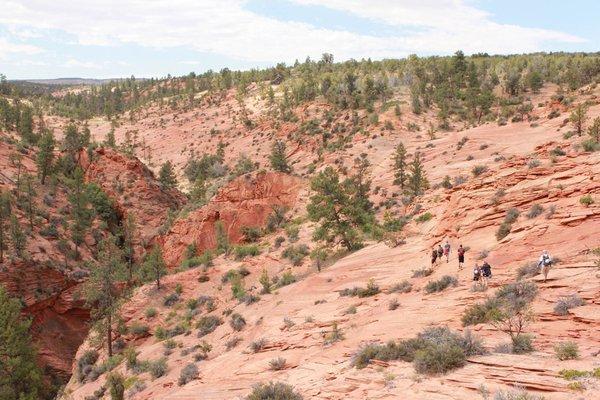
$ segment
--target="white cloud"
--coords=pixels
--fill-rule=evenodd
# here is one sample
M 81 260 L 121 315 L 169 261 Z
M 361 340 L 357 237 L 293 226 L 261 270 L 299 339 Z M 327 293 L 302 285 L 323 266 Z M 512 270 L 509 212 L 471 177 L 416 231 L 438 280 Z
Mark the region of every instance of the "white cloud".
M 333 52 L 337 59 L 369 57 L 397 57 L 412 53 L 447 53 L 459 49 L 469 52 L 485 51 L 495 53 L 527 52 L 539 50 L 547 42 L 581 42 L 582 38 L 555 31 L 494 23 L 490 15 L 460 0 L 291 0 L 301 4 L 321 5 L 400 28 L 417 28 L 415 33 L 383 37 L 361 34 L 338 29 L 319 28 L 306 23 L 286 22 L 259 15 L 244 9 L 245 0 L 198 1 L 194 0 L 94 0 L 75 2 L 71 0 L 7 0 L 0 15 L 0 23 L 27 29 L 57 29 L 72 35 L 78 43 L 110 46 L 126 43 L 158 48 L 179 47 L 218 54 L 251 62 L 292 61 L 305 56 L 318 57 L 324 52 Z
M 24 55 L 32 55 L 37 54 L 43 51 L 41 48 L 34 46 L 26 44 L 18 44 L 9 42 L 7 39 L 0 37 L 0 59 L 6 59 L 9 55 L 13 54 Z
M 68 60 L 63 64 L 63 67 L 77 69 L 99 69 L 102 67 L 101 66 L 95 63 L 91 62 L 82 61 L 75 59 L 72 58 Z

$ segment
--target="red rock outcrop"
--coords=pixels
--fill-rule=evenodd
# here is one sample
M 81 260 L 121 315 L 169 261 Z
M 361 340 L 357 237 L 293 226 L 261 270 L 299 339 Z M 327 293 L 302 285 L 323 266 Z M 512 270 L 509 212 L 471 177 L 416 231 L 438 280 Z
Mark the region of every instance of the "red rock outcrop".
M 177 266 L 182 259 L 186 247 L 195 242 L 199 250 L 214 248 L 216 244 L 215 223 L 220 220 L 231 243 L 238 243 L 243 237 L 241 231 L 242 227 L 258 227 L 264 225 L 268 216 L 272 213 L 274 206 L 293 207 L 296 202 L 301 184 L 301 179 L 286 174 L 271 172 L 241 176 L 220 189 L 216 196 L 205 206 L 190 213 L 187 218 L 178 220 L 174 223 L 169 232 L 157 239 L 163 248 L 165 260 L 170 267 Z

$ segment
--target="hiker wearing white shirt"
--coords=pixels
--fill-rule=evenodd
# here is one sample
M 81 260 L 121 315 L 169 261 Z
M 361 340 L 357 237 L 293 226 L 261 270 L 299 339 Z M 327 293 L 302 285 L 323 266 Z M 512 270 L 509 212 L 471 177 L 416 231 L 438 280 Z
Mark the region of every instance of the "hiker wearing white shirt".
M 544 282 L 546 282 L 549 271 L 552 265 L 552 259 L 549 254 L 547 250 L 544 250 L 541 255 L 538 263 L 538 267 L 541 268 L 541 272 L 543 273 L 544 277 Z

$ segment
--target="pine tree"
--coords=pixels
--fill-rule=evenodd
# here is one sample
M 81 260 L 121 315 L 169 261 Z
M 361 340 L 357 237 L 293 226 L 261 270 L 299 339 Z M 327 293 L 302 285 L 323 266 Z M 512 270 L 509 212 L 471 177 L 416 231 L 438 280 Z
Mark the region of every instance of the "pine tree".
M 191 189 L 189 195 L 191 201 L 197 204 L 201 204 L 205 203 L 207 190 L 206 186 L 205 181 L 201 176 L 195 179 Z
M 591 139 L 597 143 L 600 143 L 600 117 L 596 117 L 593 121 L 591 126 L 589 126 L 587 132 Z
M 5 192 L 0 190 L 0 264 L 4 263 L 4 250 L 6 250 L 8 240 L 7 231 L 9 227 L 11 214 L 11 201 L 9 192 Z
M 582 135 L 583 127 L 587 118 L 587 106 L 583 104 L 578 104 L 575 108 L 570 115 L 570 118 L 569 118 L 575 129 L 577 134 L 580 136 Z
M 367 158 L 367 156 L 364 152 L 360 157 L 355 158 L 354 163 L 355 172 L 351 177 L 346 180 L 345 184 L 346 188 L 350 194 L 351 200 L 354 206 L 360 211 L 357 215 L 357 222 L 361 224 L 366 224 L 373 221 L 367 221 L 368 217 L 372 215 L 373 205 L 369 198 L 371 183 L 370 179 L 368 179 L 368 172 L 371 165 Z
M 311 188 L 315 193 L 310 199 L 307 209 L 310 220 L 319 224 L 313 235 L 315 240 L 333 244 L 339 243 L 349 250 L 354 250 L 361 247 L 362 243 L 360 239 L 359 230 L 365 230 L 373 220 L 373 216 L 369 209 L 368 194 L 363 193 L 366 186 L 360 186 L 366 184 L 361 178 L 355 176 L 341 183 L 338 174 L 332 167 L 328 167 L 311 179 Z
M 156 282 L 157 289 L 160 289 L 160 280 L 163 276 L 167 274 L 166 264 L 164 260 L 160 246 L 155 245 L 150 253 L 147 255 L 142 267 L 142 273 L 145 280 L 152 280 Z
M 16 152 L 15 153 L 11 153 L 9 156 L 9 163 L 17 170 L 16 173 L 15 182 L 17 186 L 18 187 L 20 183 L 21 172 L 23 168 L 23 164 L 22 163 L 23 157 L 20 153 Z
M 282 141 L 278 140 L 273 143 L 270 156 L 269 157 L 272 168 L 276 171 L 285 173 L 289 173 L 293 170 L 289 165 L 286 158 L 286 144 Z
M 168 159 L 162 166 L 159 172 L 159 182 L 162 189 L 166 190 L 174 188 L 177 186 L 177 181 L 176 177 L 172 163 Z
M 70 175 L 74 172 L 78 164 L 80 151 L 84 148 L 82 138 L 77 128 L 74 124 L 69 124 L 65 130 L 61 148 L 65 153 L 63 164 L 65 174 Z
M 38 168 L 38 175 L 40 176 L 41 184 L 45 184 L 45 180 L 47 176 L 51 173 L 53 164 L 54 156 L 54 152 L 55 142 L 54 137 L 51 131 L 42 134 L 39 143 L 39 150 L 36 161 Z
M 124 258 L 127 264 L 128 278 L 128 282 L 131 283 L 133 279 L 133 271 L 135 263 L 135 253 L 134 242 L 136 227 L 135 218 L 133 214 L 129 213 L 126 218 L 123 227 L 123 242 L 122 246 L 123 250 Z
M 22 318 L 20 300 L 10 298 L 4 288 L 0 284 L 0 398 L 4 400 L 36 400 L 43 397 L 43 388 L 42 373 L 36 362 L 36 353 L 31 343 L 31 338 L 29 332 L 31 321 Z
M 395 177 L 394 184 L 399 186 L 404 191 L 407 181 L 407 171 L 406 173 L 407 165 L 407 153 L 405 148 L 403 144 L 399 143 L 396 148 L 396 151 L 394 155 L 394 175 Z
M 11 241 L 15 255 L 20 258 L 23 258 L 26 245 L 26 236 L 23 231 L 17 216 L 13 214 L 10 218 L 10 225 Z
M 105 335 L 107 344 L 108 356 L 112 356 L 112 343 L 113 339 L 112 330 L 113 321 L 118 317 L 120 294 L 120 290 L 118 286 L 118 282 L 124 279 L 126 274 L 121 249 L 117 246 L 115 237 L 111 235 L 102 241 L 99 245 L 98 263 L 91 268 L 88 280 L 85 282 L 83 291 L 86 303 L 91 309 L 91 315 L 93 319 L 97 321 L 96 328 Z
M 18 131 L 21 136 L 22 140 L 26 143 L 35 143 L 35 139 L 33 131 L 33 116 L 32 109 L 26 105 L 22 110 L 18 122 Z
M 219 140 L 216 151 L 216 156 L 219 162 L 222 163 L 224 162 L 225 156 L 225 143 Z
M 17 198 L 19 208 L 25 211 L 27 215 L 30 225 L 30 230 L 33 231 L 35 211 L 35 203 L 34 203 L 36 192 L 34 186 L 34 178 L 28 174 L 24 174 L 20 181 L 19 190 L 19 194 Z
M 412 196 L 420 196 L 429 186 L 425 171 L 423 166 L 420 153 L 417 152 L 414 157 L 413 161 L 410 165 L 410 175 L 408 183 L 408 187 L 410 192 Z
M 75 258 L 79 259 L 79 247 L 84 241 L 86 233 L 91 225 L 93 216 L 88 197 L 85 183 L 83 179 L 83 170 L 78 166 L 73 173 L 73 178 L 69 181 L 70 191 L 68 198 L 71 208 L 71 221 L 70 228 L 71 238 L 75 245 Z

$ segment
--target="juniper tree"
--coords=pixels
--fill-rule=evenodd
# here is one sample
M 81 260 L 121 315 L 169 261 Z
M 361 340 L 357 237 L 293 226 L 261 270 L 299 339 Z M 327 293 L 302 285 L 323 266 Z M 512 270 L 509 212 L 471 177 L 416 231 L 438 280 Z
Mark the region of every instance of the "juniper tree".
M 34 178 L 29 174 L 24 174 L 20 180 L 20 184 L 18 188 L 18 193 L 17 200 L 19 208 L 25 211 L 28 219 L 31 231 L 33 230 L 35 211 L 35 205 L 34 201 L 35 199 L 36 193 L 34 185 Z
M 36 162 L 38 169 L 38 173 L 42 185 L 45 184 L 46 177 L 51 173 L 53 164 L 54 156 L 55 139 L 51 131 L 49 131 L 42 134 L 39 143 L 39 151 L 37 157 Z
M 371 181 L 368 177 L 369 169 L 371 165 L 367 158 L 367 156 L 364 152 L 360 157 L 355 158 L 354 163 L 355 173 L 345 181 L 345 185 L 353 203 L 354 207 L 358 208 L 360 212 L 356 214 L 358 218 L 357 222 L 363 225 L 372 222 L 370 218 L 373 212 L 373 204 L 370 200 L 369 197 L 371 185 Z
M 21 227 L 20 222 L 17 217 L 14 213 L 10 218 L 10 224 L 11 242 L 15 255 L 19 258 L 23 258 L 26 245 L 26 236 L 23 231 Z
M 78 166 L 73 173 L 73 177 L 69 182 L 70 192 L 68 198 L 70 205 L 71 222 L 70 227 L 71 238 L 75 245 L 75 258 L 79 259 L 79 247 L 84 241 L 85 235 L 91 224 L 93 218 L 93 214 L 90 205 L 85 183 L 83 179 L 83 170 Z
M 7 247 L 8 238 L 7 231 L 9 227 L 11 214 L 11 205 L 10 192 L 0 191 L 0 265 L 4 260 L 4 251 Z
M 37 363 L 37 356 L 31 341 L 29 330 L 31 321 L 22 317 L 20 300 L 10 298 L 5 289 L 0 284 L 0 398 L 4 400 L 36 400 L 43 397 L 43 386 L 42 373 Z
M 126 218 L 123 226 L 122 239 L 123 243 L 122 246 L 123 250 L 124 258 L 126 262 L 127 266 L 128 277 L 127 278 L 129 283 L 131 283 L 133 279 L 133 272 L 135 261 L 135 254 L 134 241 L 136 226 L 135 218 L 133 214 L 129 213 Z
M 15 153 L 11 153 L 9 156 L 9 162 L 16 170 L 16 177 L 15 182 L 17 186 L 18 187 L 20 183 L 20 178 L 23 165 L 22 163 L 23 157 L 20 153 L 16 152 Z
M 159 172 L 159 182 L 162 189 L 166 190 L 174 188 L 177 186 L 177 181 L 176 177 L 172 163 L 168 159 L 162 166 Z
M 359 230 L 364 230 L 367 224 L 373 220 L 372 213 L 368 211 L 365 202 L 357 201 L 358 195 L 361 191 L 356 185 L 359 178 L 355 178 L 354 185 L 350 179 L 340 183 L 339 175 L 333 168 L 329 166 L 315 176 L 311 181 L 311 188 L 315 193 L 310 199 L 307 209 L 309 217 L 312 221 L 319 223 L 313 234 L 314 239 L 329 244 L 339 243 L 349 250 L 354 250 L 361 247 L 362 243 L 360 239 Z
M 276 171 L 285 173 L 289 173 L 293 170 L 288 163 L 286 157 L 286 143 L 280 140 L 278 140 L 273 143 L 271 150 L 271 153 L 269 157 L 272 168 Z
M 592 140 L 598 143 L 600 142 L 600 117 L 596 117 L 593 121 L 591 126 L 589 126 L 587 132 L 589 136 L 590 136 Z
M 163 276 L 167 274 L 166 264 L 165 263 L 160 246 L 155 245 L 150 253 L 146 257 L 142 266 L 142 273 L 144 280 L 148 281 L 151 280 L 155 281 L 157 289 L 160 289 L 160 280 Z
M 22 108 L 19 117 L 17 127 L 18 132 L 21 136 L 23 142 L 32 144 L 35 143 L 35 137 L 33 131 L 33 115 L 31 107 L 27 106 Z
M 95 326 L 99 333 L 103 333 L 106 339 L 108 355 L 110 357 L 113 353 L 112 343 L 113 339 L 112 330 L 113 321 L 118 317 L 120 294 L 120 290 L 117 283 L 125 278 L 125 269 L 121 249 L 117 246 L 115 237 L 110 235 L 100 242 L 99 247 L 98 262 L 90 270 L 90 274 L 88 279 L 84 285 L 83 293 L 87 304 L 91 310 L 91 316 L 97 323 Z
M 396 151 L 394 155 L 394 175 L 395 177 L 394 184 L 399 186 L 404 191 L 407 181 L 407 153 L 405 148 L 403 144 L 399 143 L 396 148 Z
M 429 185 L 421 158 L 420 153 L 416 152 L 413 160 L 410 166 L 410 175 L 408 181 L 408 188 L 412 196 L 418 196 L 422 195 L 424 191 L 429 187 Z
M 114 131 L 115 132 L 114 126 L 113 128 L 111 125 L 111 128 L 108 133 L 107 131 L 106 137 L 104 143 L 105 146 L 112 148 L 116 148 L 116 143 Z
M 570 115 L 569 120 L 573 125 L 577 133 L 580 137 L 582 135 L 583 127 L 587 118 L 587 106 L 584 104 L 578 104 L 575 108 Z
M 63 158 L 63 167 L 65 174 L 70 175 L 74 172 L 78 164 L 80 151 L 87 146 L 77 128 L 74 124 L 69 124 L 65 129 L 61 147 L 65 154 Z
M 194 181 L 189 193 L 189 197 L 192 202 L 199 204 L 203 204 L 206 200 L 207 189 L 205 181 L 202 177 L 197 177 Z

